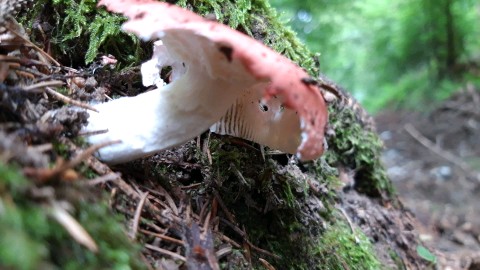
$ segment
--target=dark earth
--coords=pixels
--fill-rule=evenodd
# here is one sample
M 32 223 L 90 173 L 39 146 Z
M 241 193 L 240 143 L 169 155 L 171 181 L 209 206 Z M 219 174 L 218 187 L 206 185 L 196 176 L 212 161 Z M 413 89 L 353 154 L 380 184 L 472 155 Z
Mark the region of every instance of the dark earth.
M 418 221 L 418 229 L 421 239 L 436 249 L 439 261 L 453 269 L 480 269 L 480 177 L 480 99 L 479 90 L 468 84 L 464 89 L 459 90 L 456 94 L 429 113 L 401 112 L 382 112 L 376 118 L 378 131 L 386 146 L 383 158 L 390 177 L 394 183 L 403 202 L 415 215 Z M 420 142 L 426 140 L 430 142 L 424 145 Z

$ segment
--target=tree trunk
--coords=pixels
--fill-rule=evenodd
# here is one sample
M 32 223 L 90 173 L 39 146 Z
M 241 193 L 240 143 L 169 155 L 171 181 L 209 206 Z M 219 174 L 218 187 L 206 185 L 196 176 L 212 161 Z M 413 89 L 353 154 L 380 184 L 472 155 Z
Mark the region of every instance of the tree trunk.
M 455 30 L 455 26 L 454 17 L 452 11 L 452 0 L 446 0 L 444 9 L 445 13 L 446 23 L 446 38 L 447 44 L 446 67 L 447 73 L 451 73 L 457 61 L 457 52 L 455 44 L 455 37 L 456 39 Z

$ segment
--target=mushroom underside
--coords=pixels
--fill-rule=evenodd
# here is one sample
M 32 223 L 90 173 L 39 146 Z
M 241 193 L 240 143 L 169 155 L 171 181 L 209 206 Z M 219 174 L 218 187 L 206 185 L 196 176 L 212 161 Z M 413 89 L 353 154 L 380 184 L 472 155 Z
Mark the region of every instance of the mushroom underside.
M 110 163 L 119 163 L 128 161 L 182 144 L 209 129 L 213 132 L 235 136 L 254 141 L 288 153 L 294 153 L 301 141 L 298 117 L 294 111 L 284 108 L 278 96 L 262 102 L 264 89 L 267 83 L 248 74 L 240 63 L 228 58 L 220 49 L 211 49 L 218 45 L 198 35 L 194 42 L 191 37 L 185 41 L 184 35 L 171 35 L 169 31 L 164 35 L 163 42 L 156 45 L 154 57 L 141 68 L 145 83 L 155 84 L 160 88 L 132 97 L 124 97 L 94 106 L 100 113 L 92 112 L 86 130 L 91 131 L 108 129 L 107 133 L 90 136 L 89 143 L 97 143 L 120 140 L 120 143 L 102 148 L 97 155 L 103 160 Z M 172 67 L 171 83 L 165 85 L 158 75 L 164 67 Z M 190 57 L 193 50 L 202 51 L 194 58 Z
M 120 140 L 120 143 L 102 148 L 97 155 L 108 163 L 118 163 L 131 160 L 182 144 L 209 129 L 214 132 L 241 137 L 289 153 L 297 153 L 302 159 L 314 159 L 323 153 L 323 135 L 327 119 L 327 112 L 323 98 L 315 86 L 304 81 L 308 74 L 289 60 L 247 36 L 218 23 L 206 20 L 191 12 L 169 4 L 153 1 L 136 2 L 127 0 L 121 2 L 102 0 L 107 8 L 127 14 L 131 19 L 123 25 L 124 29 L 146 39 L 161 39 L 155 46 L 153 58 L 142 66 L 143 82 L 149 85 L 156 85 L 157 89 L 132 97 L 125 97 L 93 106 L 100 112 L 91 114 L 86 131 L 108 130 L 108 132 L 88 137 L 89 143 L 97 143 Z M 171 67 L 170 83 L 165 85 L 159 74 L 167 66 Z M 125 8 L 134 3 L 136 9 Z

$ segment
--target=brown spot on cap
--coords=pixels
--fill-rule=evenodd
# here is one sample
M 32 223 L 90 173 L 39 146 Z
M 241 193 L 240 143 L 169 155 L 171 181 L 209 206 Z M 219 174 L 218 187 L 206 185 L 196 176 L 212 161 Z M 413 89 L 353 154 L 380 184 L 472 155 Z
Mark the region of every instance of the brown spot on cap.
M 145 15 L 145 13 L 144 12 L 140 12 L 134 16 L 134 19 L 142 19 Z
M 219 49 L 219 51 L 223 53 L 226 57 L 229 62 L 233 61 L 232 60 L 233 48 L 232 48 L 228 46 L 221 46 Z

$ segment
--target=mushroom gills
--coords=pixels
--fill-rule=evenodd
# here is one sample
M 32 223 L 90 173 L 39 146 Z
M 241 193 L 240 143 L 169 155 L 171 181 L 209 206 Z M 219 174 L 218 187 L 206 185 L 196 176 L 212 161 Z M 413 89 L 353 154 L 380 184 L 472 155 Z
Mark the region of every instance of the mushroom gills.
M 265 87 L 265 84 L 260 84 L 253 89 L 246 91 L 246 93 L 237 99 L 222 118 L 216 123 L 210 127 L 210 131 L 222 135 L 229 135 L 246 139 L 269 147 L 273 149 L 292 154 L 296 153 L 299 146 L 302 140 L 299 118 L 296 112 L 283 106 L 282 101 L 280 97 L 272 97 L 268 101 L 262 100 L 262 91 L 256 90 L 261 87 Z

